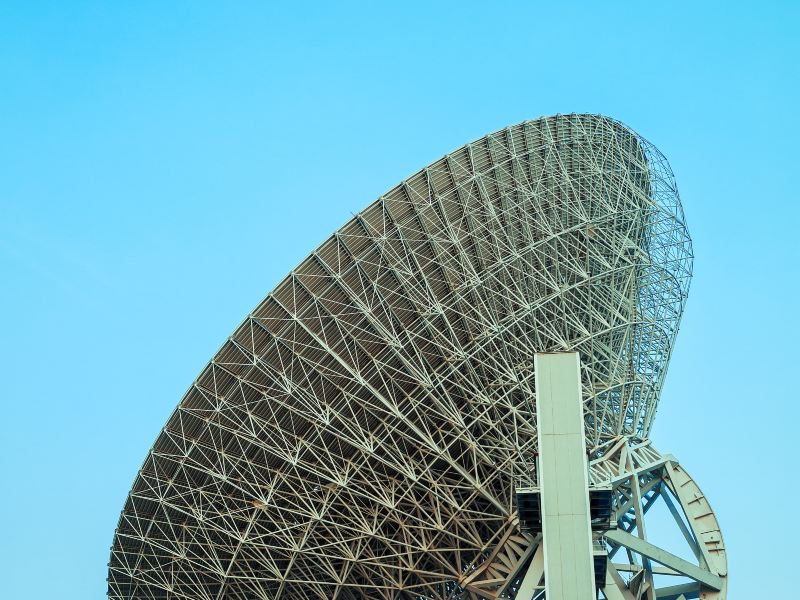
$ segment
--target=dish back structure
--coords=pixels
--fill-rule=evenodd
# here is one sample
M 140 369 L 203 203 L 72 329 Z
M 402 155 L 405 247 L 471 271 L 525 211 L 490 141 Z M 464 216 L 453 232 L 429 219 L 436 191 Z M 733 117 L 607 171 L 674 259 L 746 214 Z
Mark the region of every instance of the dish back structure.
M 399 184 L 345 224 L 288 275 L 238 327 L 187 392 L 155 442 L 126 501 L 113 543 L 109 572 L 110 599 L 455 598 L 465 593 L 458 582 L 487 559 L 487 552 L 514 514 L 514 482 L 532 477 L 537 449 L 533 360 L 535 352 L 578 351 L 581 357 L 587 448 L 598 448 L 622 435 L 643 438 L 649 434 L 689 284 L 693 254 L 672 172 L 659 150 L 618 121 L 595 115 L 561 115 L 520 123 L 487 136 L 450 153 Z

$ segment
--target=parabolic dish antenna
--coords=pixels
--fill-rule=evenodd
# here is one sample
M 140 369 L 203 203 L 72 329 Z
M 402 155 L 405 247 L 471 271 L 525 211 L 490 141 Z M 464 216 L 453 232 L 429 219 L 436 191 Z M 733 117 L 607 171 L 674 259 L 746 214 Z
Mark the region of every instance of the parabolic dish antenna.
M 544 551 L 567 539 L 550 524 L 575 499 L 577 550 L 595 594 L 608 599 L 725 598 L 727 573 L 724 547 L 716 519 L 701 491 L 673 456 L 657 453 L 648 438 L 690 282 L 693 254 L 673 175 L 665 158 L 652 145 L 620 122 L 597 115 L 561 115 L 519 123 L 466 145 L 412 175 L 355 216 L 294 269 L 244 320 L 192 385 L 157 438 L 133 484 L 115 533 L 109 568 L 110 599 L 471 599 L 563 597 L 555 560 Z M 647 538 L 646 513 L 660 502 L 685 544 L 685 558 Z M 538 403 L 583 414 L 571 438 L 579 452 L 553 450 L 546 435 L 559 433 L 559 420 Z M 575 368 L 544 373 L 549 360 L 574 360 Z M 570 472 L 586 482 L 572 489 L 559 478 Z M 569 454 L 570 466 L 548 468 Z

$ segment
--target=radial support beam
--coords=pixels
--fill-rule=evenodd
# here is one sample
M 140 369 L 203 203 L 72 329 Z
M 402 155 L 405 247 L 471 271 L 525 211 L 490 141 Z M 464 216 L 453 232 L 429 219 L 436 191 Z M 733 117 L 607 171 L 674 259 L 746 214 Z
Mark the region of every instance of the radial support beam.
M 541 492 L 546 597 L 550 600 L 565 600 L 588 599 L 595 597 L 587 465 L 580 374 L 580 361 L 578 353 L 535 354 L 535 377 L 539 454 L 539 484 Z

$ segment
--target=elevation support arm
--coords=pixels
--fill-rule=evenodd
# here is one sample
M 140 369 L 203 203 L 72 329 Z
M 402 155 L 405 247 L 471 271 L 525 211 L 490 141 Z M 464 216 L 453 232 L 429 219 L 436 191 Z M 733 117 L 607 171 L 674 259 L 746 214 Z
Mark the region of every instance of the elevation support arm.
M 538 474 L 541 497 L 544 556 L 544 575 L 547 600 L 570 600 L 595 598 L 595 592 L 591 526 L 588 489 L 588 470 L 585 440 L 579 354 L 574 353 L 537 353 L 534 360 L 539 451 L 539 469 Z

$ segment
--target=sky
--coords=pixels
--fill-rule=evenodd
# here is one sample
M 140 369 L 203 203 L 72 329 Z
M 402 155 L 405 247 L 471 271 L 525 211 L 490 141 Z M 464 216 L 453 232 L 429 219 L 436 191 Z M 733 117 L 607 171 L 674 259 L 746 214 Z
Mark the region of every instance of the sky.
M 466 142 L 517 122 L 555 113 L 596 112 L 620 119 L 659 147 L 674 169 L 696 253 L 693 285 L 651 438 L 658 449 L 675 455 L 705 491 L 722 524 L 729 560 L 731 599 L 785 596 L 785 579 L 793 574 L 798 534 L 794 445 L 798 435 L 797 366 L 800 210 L 797 194 L 800 86 L 800 4 L 789 2 L 624 3 L 482 2 L 323 3 L 205 2 L 0 2 L 0 452 L 0 598 L 103 599 L 109 549 L 119 513 L 134 477 L 160 428 L 201 369 L 244 317 L 296 264 L 345 221 L 399 181 Z

